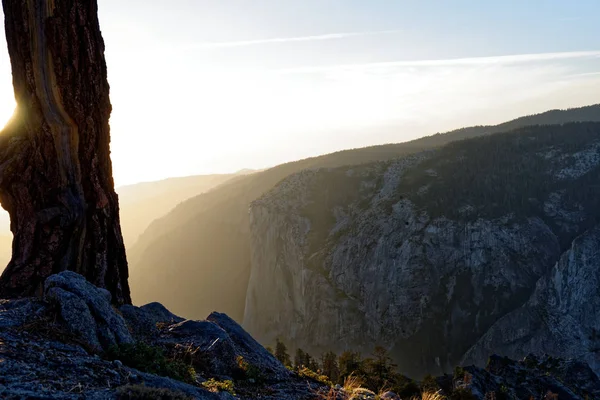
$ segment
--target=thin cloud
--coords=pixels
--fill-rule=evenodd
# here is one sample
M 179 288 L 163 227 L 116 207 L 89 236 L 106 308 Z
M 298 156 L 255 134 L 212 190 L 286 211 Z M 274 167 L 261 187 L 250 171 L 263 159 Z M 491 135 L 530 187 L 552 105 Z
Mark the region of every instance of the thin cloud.
M 490 65 L 497 64 L 501 65 L 525 63 L 541 61 L 545 61 L 586 58 L 600 58 L 600 50 L 595 51 L 564 52 L 554 53 L 541 53 L 484 57 L 459 58 L 455 59 L 422 60 L 382 62 L 351 64 L 342 64 L 326 66 L 312 66 L 288 68 L 275 71 L 284 74 L 293 73 L 315 73 L 342 70 L 357 70 L 386 67 L 419 67 L 442 66 L 465 65 Z
M 592 72 L 575 74 L 568 77 L 570 77 L 575 78 L 592 76 L 596 76 L 600 75 L 600 71 L 596 71 L 598 72 Z
M 197 43 L 188 45 L 182 48 L 186 50 L 201 49 L 207 49 L 224 48 L 252 46 L 274 44 L 280 43 L 303 42 L 342 39 L 354 37 L 358 37 L 400 33 L 400 30 L 381 30 L 383 31 L 352 32 L 334 33 L 308 36 L 290 37 L 275 38 L 252 40 L 221 42 L 215 42 Z

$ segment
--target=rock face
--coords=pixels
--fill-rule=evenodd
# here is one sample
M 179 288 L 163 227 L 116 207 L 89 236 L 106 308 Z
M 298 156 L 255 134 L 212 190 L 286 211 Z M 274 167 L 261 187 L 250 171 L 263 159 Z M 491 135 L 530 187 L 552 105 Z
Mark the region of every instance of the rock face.
M 126 321 L 136 339 L 144 340 L 148 338 L 156 337 L 159 332 L 158 325 L 172 325 L 184 321 L 184 319 L 173 314 L 160 303 L 154 302 L 141 307 L 137 307 L 132 305 L 124 305 L 119 308 L 121 314 Z
M 185 320 L 171 313 L 158 302 L 139 307 L 124 305 L 118 312 L 111 304 L 109 291 L 92 286 L 83 276 L 69 271 L 50 276 L 46 281 L 44 301 L 28 298 L 16 300 L 0 300 L 0 397 L 10 399 L 33 398 L 72 399 L 160 398 L 227 399 L 252 399 L 257 397 L 268 400 L 310 400 L 323 385 L 300 377 L 288 370 L 226 314 L 213 313 L 204 321 Z M 115 348 L 141 345 L 135 341 L 144 343 L 137 351 L 145 352 L 151 345 L 152 353 L 161 352 L 169 363 L 184 362 L 186 368 L 194 367 L 195 371 L 187 383 L 135 369 L 126 353 L 120 353 L 122 360 L 109 358 Z M 235 381 L 235 396 L 225 391 L 212 393 L 201 384 L 210 378 Z M 139 390 L 146 392 L 145 397 L 134 397 Z M 152 387 L 166 393 L 152 392 Z
M 174 353 L 182 346 L 186 349 L 190 349 L 190 352 L 193 365 L 200 371 L 210 371 L 215 375 L 222 377 L 230 377 L 236 374 L 238 368 L 237 355 L 235 347 L 228 334 L 214 324 L 208 321 L 202 321 L 186 320 L 169 327 L 167 332 L 161 336 L 160 342 Z
M 245 361 L 257 367 L 262 373 L 277 379 L 284 379 L 290 375 L 288 370 L 270 353 L 251 336 L 238 324 L 225 314 L 214 312 L 208 318 L 209 321 L 222 329 L 230 338 L 236 350 L 237 355 L 243 357 Z
M 90 336 L 79 327 L 68 322 L 64 325 L 53 325 L 54 312 L 50 304 L 31 299 L 0 300 L 0 381 L 0 398 L 13 399 L 116 399 L 120 388 L 126 388 L 132 385 L 143 385 L 149 388 L 159 388 L 167 390 L 173 394 L 183 395 L 197 399 L 216 400 L 228 398 L 191 385 L 168 378 L 147 374 L 126 366 L 119 362 L 109 362 L 89 353 L 80 345 L 88 340 Z M 66 340 L 58 332 L 65 328 L 77 341 Z M 79 299 L 90 297 L 76 295 L 71 291 L 60 289 Z M 94 313 L 92 324 L 97 325 Z M 57 281 L 53 275 L 48 281 Z M 75 330 L 69 332 L 71 325 Z M 60 313 L 67 309 L 61 308 Z
M 595 371 L 600 372 L 600 249 L 600 226 L 596 226 L 575 239 L 570 249 L 562 255 L 559 261 L 537 282 L 534 292 L 525 304 L 502 318 L 492 326 L 489 330 L 465 355 L 463 362 L 483 364 L 492 351 L 514 358 L 520 358 L 529 353 L 538 354 L 548 353 L 563 358 L 572 357 L 587 362 Z
M 270 353 L 257 342 L 234 321 L 225 314 L 213 313 L 205 321 L 186 320 L 170 325 L 162 329 L 154 341 L 174 353 L 183 351 L 190 355 L 192 365 L 200 372 L 206 372 L 223 379 L 229 379 L 246 373 L 241 366 L 242 362 L 260 373 L 260 378 L 275 381 L 282 381 L 290 378 L 290 372 Z
M 133 343 L 133 339 L 123 318 L 111 306 L 111 295 L 107 290 L 95 287 L 82 276 L 70 271 L 66 271 L 50 277 L 46 280 L 44 290 L 44 297 L 46 301 L 57 306 L 59 310 L 59 314 L 69 330 L 78 336 L 93 349 L 97 351 L 106 350 L 116 345 Z
M 596 201 L 600 196 L 600 124 L 588 123 L 523 128 L 514 132 L 454 143 L 441 149 L 393 161 L 362 166 L 302 171 L 282 181 L 277 187 L 251 205 L 252 265 L 243 325 L 262 343 L 269 343 L 279 336 L 291 345 L 315 352 L 359 349 L 368 354 L 377 343 L 391 350 L 403 373 L 414 375 L 449 371 L 498 320 L 527 303 L 539 279 L 547 274 L 576 237 L 592 227 L 600 216 Z M 517 319 L 513 327 L 526 326 L 529 321 Z M 580 293 L 597 290 L 590 282 Z M 522 336 L 533 333 L 524 328 Z

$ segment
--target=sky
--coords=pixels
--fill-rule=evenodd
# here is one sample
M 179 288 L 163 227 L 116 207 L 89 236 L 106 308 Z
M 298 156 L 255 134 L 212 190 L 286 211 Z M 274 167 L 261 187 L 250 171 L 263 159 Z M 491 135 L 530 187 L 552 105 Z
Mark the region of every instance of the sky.
M 98 0 L 100 24 L 104 36 L 113 111 L 110 122 L 113 169 L 116 185 L 188 175 L 232 172 L 245 168 L 263 168 L 298 159 L 345 149 L 407 140 L 465 126 L 496 123 L 545 110 L 600 103 L 600 2 L 594 0 L 546 1 L 414 0 L 225 0 Z M 0 37 L 0 125 L 8 119 L 14 108 L 10 68 L 4 36 Z

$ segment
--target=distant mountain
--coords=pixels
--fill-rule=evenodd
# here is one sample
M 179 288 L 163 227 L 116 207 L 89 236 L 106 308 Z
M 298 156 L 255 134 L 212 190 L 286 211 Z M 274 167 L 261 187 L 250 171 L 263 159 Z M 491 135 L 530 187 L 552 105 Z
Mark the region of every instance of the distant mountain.
M 147 182 L 124 186 L 116 188 L 119 198 L 121 225 L 125 243 L 128 248 L 132 246 L 138 238 L 154 219 L 162 217 L 180 203 L 184 201 L 207 191 L 225 182 L 237 174 L 218 174 L 214 175 L 204 175 L 164 179 L 160 181 Z M 238 174 L 243 175 L 250 173 L 245 171 Z
M 549 111 L 545 113 L 525 117 L 495 126 L 478 126 L 426 137 L 409 142 L 348 150 L 285 164 L 247 176 L 234 178 L 208 193 L 193 198 L 179 205 L 169 213 L 151 224 L 128 254 L 131 267 L 130 282 L 134 302 L 140 304 L 154 300 L 161 301 L 178 313 L 195 318 L 203 318 L 214 310 L 224 311 L 238 321 L 243 319 L 247 288 L 250 275 L 252 251 L 262 251 L 252 248 L 250 221 L 248 210 L 251 202 L 259 198 L 288 176 L 306 169 L 317 168 L 331 168 L 385 161 L 440 147 L 451 142 L 468 138 L 487 135 L 529 125 L 566 123 L 574 121 L 600 121 L 600 105 L 574 109 Z M 274 298 L 274 302 L 282 300 Z

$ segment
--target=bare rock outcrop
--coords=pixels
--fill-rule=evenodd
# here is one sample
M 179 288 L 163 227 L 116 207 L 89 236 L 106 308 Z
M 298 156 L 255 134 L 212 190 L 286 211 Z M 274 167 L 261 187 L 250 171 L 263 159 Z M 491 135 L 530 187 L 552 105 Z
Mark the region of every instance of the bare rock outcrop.
M 79 274 L 70 271 L 66 271 L 49 277 L 46 281 L 44 288 L 44 297 L 47 302 L 57 307 L 61 318 L 68 330 L 76 335 L 93 349 L 97 351 L 106 350 L 112 346 L 133 343 L 133 339 L 123 318 L 111 305 L 111 295 L 107 290 L 95 287 Z
M 74 399 L 115 399 L 122 395 L 132 396 L 139 391 L 146 392 L 146 398 L 166 394 L 183 398 L 216 400 L 261 398 L 267 400 L 311 400 L 322 387 L 320 383 L 302 378 L 289 371 L 235 322 L 224 314 L 212 313 L 206 321 L 186 320 L 173 314 L 158 302 L 139 307 L 126 305 L 117 310 L 111 302 L 110 292 L 91 284 L 82 276 L 70 271 L 65 271 L 46 278 L 43 300 L 32 298 L 0 300 L 0 397 L 12 399 L 31 398 Z M 180 378 L 161 368 L 164 377 L 145 369 L 164 362 L 186 370 L 185 382 L 167 377 Z M 232 380 L 235 384 L 235 394 L 202 385 L 209 379 Z M 137 351 L 147 353 L 148 360 L 134 361 L 138 356 Z
M 140 307 L 129 305 L 124 305 L 119 308 L 120 313 L 126 321 L 132 333 L 136 339 L 143 340 L 156 337 L 159 332 L 158 327 L 162 325 L 172 325 L 184 321 L 184 319 L 173 314 L 160 303 L 154 302 Z
M 118 398 L 118 393 L 129 388 L 145 387 L 147 393 L 152 393 L 149 389 L 153 388 L 162 389 L 164 393 L 202 400 L 224 400 L 228 397 L 209 392 L 203 388 L 180 382 L 170 378 L 149 374 L 124 365 L 117 361 L 112 362 L 89 352 L 89 336 L 76 325 L 63 321 L 55 323 L 56 311 L 53 305 L 36 299 L 27 298 L 18 300 L 0 300 L 0 382 L 0 398 L 13 399 L 43 399 L 76 400 L 83 399 L 112 400 Z M 80 301 L 80 297 L 64 289 L 60 289 L 76 297 Z M 61 314 L 66 308 L 57 310 Z M 71 326 L 76 330 L 70 331 Z

